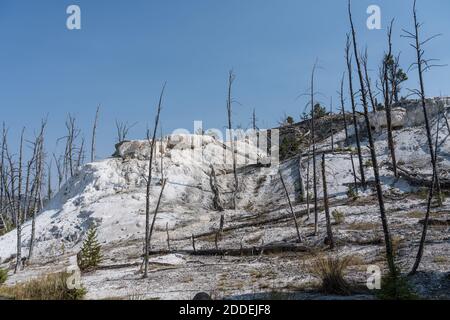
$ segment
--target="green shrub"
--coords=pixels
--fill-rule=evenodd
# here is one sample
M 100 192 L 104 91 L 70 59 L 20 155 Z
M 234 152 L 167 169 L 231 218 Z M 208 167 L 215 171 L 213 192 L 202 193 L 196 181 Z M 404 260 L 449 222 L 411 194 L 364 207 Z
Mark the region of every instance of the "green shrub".
M 348 185 L 347 196 L 350 199 L 356 200 L 358 197 L 357 190 L 354 185 L 350 185 L 349 187 Z
M 364 167 L 370 168 L 373 167 L 373 164 L 371 160 L 366 160 L 364 164 Z
M 83 244 L 81 251 L 78 253 L 77 258 L 78 265 L 81 271 L 90 271 L 94 270 L 98 266 L 102 259 L 101 250 L 100 244 L 98 243 L 97 236 L 97 230 L 94 226 L 93 228 L 89 229 L 87 233 L 87 236 Z
M 344 222 L 345 220 L 344 214 L 340 211 L 338 210 L 334 210 L 333 212 L 332 210 L 332 215 L 336 224 L 340 224 Z
M 8 277 L 8 271 L 4 269 L 1 269 L 0 267 L 0 285 L 1 285 L 6 282 L 6 281 Z
M 377 298 L 385 300 L 414 300 L 419 298 L 412 288 L 407 278 L 401 275 L 397 272 L 396 274 L 390 274 L 382 278 L 381 289 L 377 291 Z
M 76 289 L 69 289 L 67 284 L 70 274 L 64 272 L 62 273 L 51 274 L 24 283 L 20 283 L 13 286 L 4 286 L 0 288 L 0 295 L 11 299 L 20 300 L 80 300 L 86 295 L 86 289 L 82 288 Z

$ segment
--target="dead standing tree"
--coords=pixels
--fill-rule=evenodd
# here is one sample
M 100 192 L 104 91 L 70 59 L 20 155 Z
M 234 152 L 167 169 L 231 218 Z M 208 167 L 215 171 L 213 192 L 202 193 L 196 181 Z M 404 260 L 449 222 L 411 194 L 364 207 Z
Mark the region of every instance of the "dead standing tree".
M 279 174 L 280 178 L 286 197 L 287 198 L 290 211 L 293 217 L 294 222 L 296 230 L 298 241 L 300 244 L 302 241 L 302 239 L 301 234 L 299 228 L 299 226 L 296 215 L 293 209 L 289 194 L 281 172 L 279 169 Z
M 369 143 L 369 147 L 371 155 L 372 164 L 376 186 L 378 200 L 385 241 L 386 251 L 386 256 L 389 269 L 391 275 L 394 276 L 398 273 L 395 266 L 391 238 L 388 223 L 385 210 L 383 195 L 382 191 L 377 158 L 370 123 L 367 99 L 363 75 L 361 69 L 361 63 L 358 54 L 358 48 L 356 40 L 356 34 L 353 22 L 351 10 L 351 1 L 349 0 L 348 3 L 348 11 L 352 35 L 354 52 L 360 84 L 361 96 L 361 100 L 364 110 L 364 116 L 366 124 Z
M 42 188 L 44 176 L 44 168 L 43 170 L 45 160 L 44 157 L 44 134 L 46 125 L 46 121 L 42 121 L 41 128 L 39 134 L 35 141 L 34 145 L 35 151 L 35 175 L 32 190 L 34 189 L 34 196 L 32 193 L 32 199 L 33 203 L 32 212 L 31 232 L 29 248 L 28 261 L 32 260 L 34 249 L 36 224 L 35 220 L 38 213 L 42 208 Z
M 335 246 L 334 238 L 333 235 L 331 225 L 329 206 L 328 198 L 327 183 L 326 176 L 325 159 L 325 155 L 323 152 L 322 157 L 322 168 L 323 190 L 323 194 L 324 208 L 326 220 L 327 238 L 327 242 L 329 245 L 331 250 L 333 250 Z
M 91 144 L 91 155 L 90 159 L 92 163 L 93 161 L 94 163 L 96 154 L 95 156 L 96 149 L 95 151 L 96 145 L 96 133 L 99 115 L 100 107 L 100 105 L 98 105 L 96 112 L 95 118 L 93 126 Z
M 423 111 L 428 144 L 430 155 L 433 172 L 432 182 L 430 186 L 427 205 L 427 209 L 424 220 L 422 234 L 415 262 L 409 275 L 415 274 L 420 264 L 422 258 L 427 232 L 432 201 L 435 187 L 437 188 L 439 205 L 442 205 L 442 202 L 439 179 L 439 172 L 437 166 L 436 154 L 434 151 L 430 124 L 426 104 L 425 87 L 423 73 L 435 65 L 433 63 L 434 59 L 430 59 L 426 60 L 424 57 L 424 49 L 422 48 L 425 44 L 440 35 L 435 35 L 423 41 L 420 40 L 420 31 L 422 24 L 418 22 L 416 4 L 416 0 L 414 0 L 413 10 L 414 28 L 413 32 L 403 30 L 405 34 L 402 36 L 413 40 L 411 46 L 415 49 L 417 61 L 410 66 L 417 68 L 419 79 L 420 90 L 413 90 L 413 93 L 417 94 L 420 98 Z
M 315 104 L 314 99 L 315 101 L 315 93 L 314 88 L 315 74 L 317 66 L 317 60 L 313 67 L 311 75 L 310 92 L 311 119 L 311 138 L 313 165 L 313 183 L 314 205 L 314 235 L 317 235 L 318 231 L 318 202 L 317 181 L 316 155 L 315 134 L 315 114 L 314 110 Z
M 351 44 L 352 42 L 348 33 L 347 35 L 346 48 L 345 52 L 347 68 L 348 73 L 349 85 L 349 91 L 351 102 L 352 109 L 353 123 L 354 130 L 358 156 L 360 172 L 360 180 L 363 187 L 365 188 L 366 184 L 364 169 L 364 165 L 362 155 L 360 140 L 359 131 L 357 120 L 356 111 L 356 105 L 354 92 L 353 88 L 352 63 L 352 57 L 350 52 L 351 48 Z
M 393 60 L 392 51 L 392 32 L 394 20 L 392 20 L 390 25 L 388 29 L 388 51 L 386 54 L 382 64 L 383 76 L 382 82 L 383 86 L 383 92 L 385 104 L 386 118 L 387 126 L 388 144 L 390 152 L 392 164 L 394 175 L 397 179 L 398 176 L 396 156 L 395 151 L 395 147 L 392 130 L 392 120 L 391 105 L 393 100 L 393 96 L 395 88 L 389 88 L 389 63 Z
M 146 180 L 146 205 L 145 209 L 146 215 L 145 231 L 144 252 L 144 273 L 143 277 L 148 278 L 149 253 L 150 253 L 150 202 L 151 184 L 152 176 L 153 156 L 156 143 L 156 136 L 159 123 L 160 115 L 162 107 L 163 98 L 166 84 L 164 84 L 161 91 L 157 108 L 152 138 L 149 142 L 150 144 L 150 151 L 148 165 L 148 172 Z M 147 138 L 150 139 L 149 135 Z
M 236 146 L 232 129 L 232 106 L 233 102 L 232 95 L 232 86 L 235 79 L 235 75 L 231 69 L 229 72 L 228 80 L 227 103 L 227 113 L 228 123 L 229 139 L 232 156 L 232 161 L 234 181 L 234 186 L 232 202 L 232 209 L 235 210 L 236 208 L 236 201 L 239 185 L 237 173 L 236 154 L 235 146 Z

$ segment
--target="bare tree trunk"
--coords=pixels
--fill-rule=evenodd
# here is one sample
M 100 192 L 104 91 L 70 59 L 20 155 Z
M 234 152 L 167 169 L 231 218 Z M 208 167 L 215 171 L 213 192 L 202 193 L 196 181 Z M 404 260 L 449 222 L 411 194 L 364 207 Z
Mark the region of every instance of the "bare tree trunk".
M 328 242 L 330 246 L 330 249 L 333 250 L 335 246 L 331 225 L 329 207 L 326 176 L 325 163 L 325 154 L 322 154 L 322 167 L 323 187 L 324 207 L 326 219 L 327 233 Z
M 333 100 L 331 96 L 330 103 L 330 109 L 331 121 L 330 125 L 331 133 L 331 150 L 334 154 L 334 135 L 333 118 Z
M 368 69 L 368 58 L 367 47 L 365 53 L 365 54 L 362 60 L 363 70 L 364 68 L 364 73 L 366 81 L 366 84 L 368 92 L 372 107 L 373 111 L 373 113 L 376 113 L 376 104 L 372 91 L 371 84 L 371 80 L 369 76 Z
M 428 197 L 427 210 L 424 221 L 422 234 L 415 262 L 410 272 L 410 276 L 416 273 L 421 261 L 423 254 L 425 242 L 427 234 L 431 205 L 435 184 L 438 194 L 438 199 L 439 205 L 442 205 L 442 199 L 440 189 L 439 176 L 439 172 L 437 168 L 437 159 L 436 154 L 433 148 L 430 123 L 429 122 L 426 106 L 423 72 L 423 65 L 426 64 L 426 68 L 428 68 L 428 62 L 423 58 L 424 52 L 422 45 L 434 37 L 432 37 L 422 42 L 420 40 L 419 32 L 421 25 L 418 21 L 416 7 L 416 1 L 414 1 L 413 11 L 414 23 L 415 26 L 414 33 L 407 32 L 408 36 L 407 37 L 414 39 L 415 44 L 411 45 L 416 49 L 417 60 L 416 64 L 418 71 L 420 86 L 419 96 L 420 96 L 425 122 L 428 143 L 433 171 L 433 177 Z
M 352 60 L 350 51 L 351 49 L 351 44 L 350 35 L 347 35 L 346 52 L 346 57 L 348 73 L 349 81 L 349 88 L 352 108 L 353 120 L 353 124 L 354 128 L 357 147 L 361 181 L 362 185 L 365 189 L 366 183 L 364 171 L 364 166 L 363 162 L 360 142 L 359 131 L 357 122 L 356 111 L 356 105 L 354 95 L 353 85 L 352 68 Z
M 166 240 L 169 253 L 171 250 L 170 241 L 169 230 L 168 225 L 168 221 L 166 224 Z
M 393 138 L 392 129 L 391 108 L 391 104 L 392 98 L 390 95 L 389 84 L 388 67 L 389 59 L 392 59 L 392 33 L 393 19 L 390 26 L 388 30 L 388 52 L 385 58 L 383 63 L 384 79 L 384 95 L 386 116 L 387 124 L 388 144 L 390 152 L 394 175 L 397 179 L 398 176 L 396 156 L 395 151 L 395 146 Z M 390 92 L 393 92 L 394 88 L 390 88 L 393 90 Z
M 343 118 L 344 123 L 345 137 L 345 141 L 346 145 L 349 145 L 349 141 L 348 128 L 345 110 L 344 105 L 345 107 L 344 96 L 344 83 L 345 71 L 344 73 L 341 80 L 340 93 L 339 91 L 341 106 L 341 110 Z
M 351 9 L 351 2 L 349 0 L 348 5 L 348 11 L 352 34 L 354 53 L 357 66 L 360 83 L 361 93 L 361 99 L 364 109 L 364 115 L 367 128 L 369 144 L 376 186 L 377 194 L 380 210 L 380 215 L 382 223 L 385 241 L 387 262 L 391 275 L 396 275 L 397 271 L 394 263 L 394 259 L 390 234 L 388 223 L 386 215 L 383 196 L 379 174 L 378 164 L 369 118 L 368 106 L 367 101 L 360 61 L 358 57 L 358 52 L 356 38 L 356 34 L 352 18 Z
M 300 233 L 299 226 L 298 224 L 296 215 L 293 209 L 292 204 L 290 200 L 289 194 L 284 181 L 281 171 L 279 171 L 280 180 L 281 180 L 283 188 L 284 188 L 285 194 L 288 201 L 289 207 L 292 214 L 295 225 L 296 230 L 298 239 L 299 244 L 300 243 L 302 242 L 302 238 Z
M 317 65 L 317 61 L 313 67 L 311 78 L 311 98 L 310 102 L 311 106 L 311 140 L 313 152 L 313 182 L 314 204 L 314 235 L 317 235 L 318 231 L 318 207 L 317 184 L 317 179 L 316 160 L 316 156 L 315 133 L 315 117 L 314 106 L 315 108 L 314 99 L 315 101 L 314 94 L 315 96 L 314 87 L 314 78 Z
M 16 208 L 16 220 L 17 242 L 17 251 L 16 258 L 15 273 L 20 270 L 23 266 L 22 265 L 22 237 L 21 239 L 22 227 L 21 201 L 22 191 L 22 171 L 23 151 L 23 147 L 24 133 L 25 129 L 23 127 L 20 140 L 19 160 L 18 167 L 18 196 L 17 200 L 18 202 Z
M 96 133 L 98 121 L 100 106 L 99 104 L 97 107 L 97 108 L 94 122 L 93 127 L 91 143 L 91 162 L 94 162 L 95 160 L 96 154 L 95 156 L 96 149 L 95 151 L 96 145 Z
M 35 179 L 35 188 L 36 192 L 33 198 L 34 205 L 32 214 L 31 231 L 29 250 L 28 261 L 31 261 L 34 251 L 35 238 L 36 222 L 36 217 L 38 213 L 42 208 L 41 200 L 42 198 L 41 190 L 42 188 L 43 175 L 44 153 L 44 132 L 46 124 L 44 121 L 41 126 L 41 130 L 39 135 L 36 141 L 36 161 L 35 168 L 36 166 Z
M 236 154 L 234 137 L 232 131 L 232 85 L 234 81 L 235 76 L 232 70 L 230 72 L 229 70 L 228 85 L 227 108 L 228 126 L 230 143 L 231 147 L 233 167 L 234 183 L 234 189 L 232 203 L 233 209 L 236 209 L 236 201 L 239 184 L 238 180 L 236 164 Z
M 157 214 L 159 210 L 160 205 L 163 194 L 166 184 L 167 180 L 165 178 L 162 183 L 161 191 L 159 196 L 158 200 L 153 217 L 152 223 L 150 229 L 149 236 L 149 240 L 150 250 L 151 248 L 151 239 L 153 232 Z
M 152 139 L 150 142 L 150 155 L 148 165 L 148 171 L 146 189 L 146 225 L 145 234 L 144 257 L 144 273 L 143 277 L 146 278 L 148 277 L 149 252 L 150 250 L 150 197 L 152 174 L 153 156 L 154 152 L 156 137 L 162 105 L 163 97 L 165 89 L 166 84 L 164 84 L 160 96 L 157 111 Z

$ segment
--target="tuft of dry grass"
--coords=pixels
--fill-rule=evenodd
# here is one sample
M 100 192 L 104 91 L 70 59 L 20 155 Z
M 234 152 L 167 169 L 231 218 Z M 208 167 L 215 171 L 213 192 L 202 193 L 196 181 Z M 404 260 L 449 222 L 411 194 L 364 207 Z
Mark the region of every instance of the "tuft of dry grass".
M 370 222 L 353 222 L 348 225 L 348 229 L 353 230 L 359 230 L 363 231 L 376 230 L 380 229 L 380 225 L 376 223 Z
M 352 264 L 353 257 L 349 256 L 340 258 L 341 257 L 333 257 L 330 256 L 326 257 L 320 257 L 314 260 L 310 268 L 310 272 L 315 276 L 321 280 L 320 290 L 325 294 L 346 295 L 351 295 L 351 288 L 347 281 L 344 278 L 346 269 Z
M 4 286 L 0 287 L 0 295 L 10 299 L 21 300 L 81 300 L 87 292 L 84 288 L 76 289 L 69 289 L 67 285 L 70 274 L 63 272 L 48 275 L 22 283 L 17 284 L 13 286 Z

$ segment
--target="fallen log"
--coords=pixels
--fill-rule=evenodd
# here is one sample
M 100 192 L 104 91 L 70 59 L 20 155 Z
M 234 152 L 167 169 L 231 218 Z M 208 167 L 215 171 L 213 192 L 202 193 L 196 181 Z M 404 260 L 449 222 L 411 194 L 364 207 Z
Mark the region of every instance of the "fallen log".
M 284 243 L 280 243 L 278 244 L 271 244 L 260 246 L 236 248 L 210 249 L 183 250 L 171 250 L 173 251 L 164 250 L 152 251 L 148 254 L 152 255 L 177 254 L 182 254 L 200 256 L 250 256 L 259 255 L 280 253 L 291 252 L 310 252 L 312 249 L 305 246 L 301 246 L 296 244 Z

